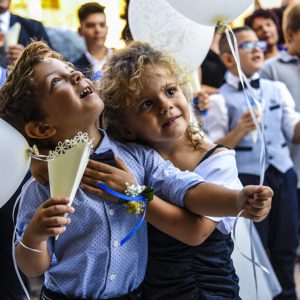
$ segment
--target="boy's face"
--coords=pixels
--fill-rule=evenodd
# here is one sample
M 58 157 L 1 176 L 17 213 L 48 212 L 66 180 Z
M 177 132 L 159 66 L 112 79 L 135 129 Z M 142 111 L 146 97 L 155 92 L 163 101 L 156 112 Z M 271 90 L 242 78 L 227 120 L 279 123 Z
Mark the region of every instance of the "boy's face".
M 258 39 L 263 40 L 265 40 L 268 44 L 269 45 L 276 45 L 278 41 L 279 37 L 276 25 L 272 19 L 260 17 L 258 17 L 254 19 L 253 24 L 253 29 L 257 35 Z
M 143 89 L 141 94 L 135 105 L 126 118 L 127 124 L 134 137 L 139 139 L 153 147 L 159 147 L 159 146 L 173 141 L 184 136 L 189 122 L 189 114 L 188 103 L 177 82 L 171 75 L 169 70 L 163 67 L 157 66 L 146 66 L 145 69 L 144 79 L 142 82 Z
M 96 122 L 104 107 L 103 103 L 94 91 L 93 84 L 81 74 L 65 63 L 59 60 L 52 58 L 48 58 L 36 65 L 33 70 L 34 77 L 38 87 L 38 98 L 41 103 L 41 107 L 47 116 L 43 122 L 54 127 L 57 133 L 56 140 L 62 140 L 74 137 L 79 131 L 86 132 L 90 132 L 90 129 L 94 127 Z
M 264 55 L 262 50 L 258 44 L 254 43 L 258 41 L 256 34 L 252 31 L 244 31 L 237 34 L 237 39 L 239 47 L 239 51 L 241 66 L 243 71 L 247 77 L 250 77 L 261 68 L 264 60 Z M 237 73 L 236 71 L 235 69 L 235 73 Z
M 108 28 L 106 25 L 106 18 L 105 14 L 101 13 L 93 13 L 88 16 L 83 22 L 82 20 L 81 26 L 78 30 L 79 34 L 83 37 L 84 37 L 87 47 L 104 46 L 108 30 Z
M 288 43 L 288 52 L 290 55 L 294 55 L 300 57 L 300 30 L 299 30 L 295 32 L 289 31 L 287 34 L 289 42 Z

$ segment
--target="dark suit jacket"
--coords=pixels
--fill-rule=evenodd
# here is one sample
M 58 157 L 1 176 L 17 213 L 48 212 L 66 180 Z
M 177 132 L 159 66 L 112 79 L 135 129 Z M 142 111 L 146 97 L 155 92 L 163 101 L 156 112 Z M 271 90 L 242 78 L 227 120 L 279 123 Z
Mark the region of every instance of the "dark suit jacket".
M 41 22 L 35 20 L 24 18 L 20 16 L 12 14 L 11 13 L 10 23 L 10 27 L 16 23 L 17 22 L 19 22 L 21 26 L 21 29 L 18 43 L 21 44 L 25 46 L 30 43 L 31 38 L 35 38 L 38 40 L 43 40 L 47 42 L 49 46 L 51 46 L 49 38 L 43 25 Z
M 82 73 L 85 77 L 90 79 L 92 80 L 93 73 L 93 69 L 91 64 L 87 58 L 84 52 L 81 57 L 75 61 L 73 63 L 76 69 Z

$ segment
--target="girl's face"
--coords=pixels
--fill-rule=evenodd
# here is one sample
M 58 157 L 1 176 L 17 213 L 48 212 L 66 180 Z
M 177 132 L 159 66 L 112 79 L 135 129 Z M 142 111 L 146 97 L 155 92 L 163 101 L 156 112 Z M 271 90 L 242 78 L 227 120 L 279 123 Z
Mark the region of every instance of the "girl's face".
M 71 138 L 80 131 L 87 132 L 93 127 L 104 107 L 103 103 L 95 92 L 92 83 L 79 72 L 76 71 L 64 62 L 53 58 L 48 58 L 34 67 L 34 76 L 38 86 L 38 96 L 41 101 L 41 105 L 43 110 L 47 116 L 44 122 L 56 128 L 59 140 Z
M 188 103 L 177 82 L 171 75 L 170 71 L 162 66 L 145 66 L 145 75 L 142 83 L 143 89 L 135 105 L 128 115 L 126 119 L 128 127 L 128 134 L 133 139 L 138 139 L 147 144 L 153 147 L 163 146 L 165 143 L 169 143 L 181 138 L 185 135 L 186 130 L 189 123 L 189 112 Z

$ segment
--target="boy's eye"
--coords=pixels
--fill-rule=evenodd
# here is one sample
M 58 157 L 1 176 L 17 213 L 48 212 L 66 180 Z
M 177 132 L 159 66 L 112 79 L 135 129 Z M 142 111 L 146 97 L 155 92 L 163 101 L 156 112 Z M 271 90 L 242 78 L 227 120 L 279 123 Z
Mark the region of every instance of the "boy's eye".
M 168 88 L 166 91 L 166 95 L 168 96 L 171 96 L 175 94 L 177 92 L 177 88 L 175 87 L 170 87 L 172 88 Z
M 52 88 L 62 79 L 58 78 L 53 78 L 51 81 L 51 88 Z

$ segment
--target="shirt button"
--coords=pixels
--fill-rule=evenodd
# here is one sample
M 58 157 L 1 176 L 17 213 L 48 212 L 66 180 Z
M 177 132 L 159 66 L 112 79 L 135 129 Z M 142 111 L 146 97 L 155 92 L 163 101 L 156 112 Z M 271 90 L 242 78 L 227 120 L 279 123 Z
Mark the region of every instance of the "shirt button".
M 117 240 L 116 239 L 113 243 L 114 248 L 118 248 L 119 246 L 119 241 Z
M 267 141 L 267 145 L 271 145 L 271 141 Z
M 116 274 L 112 273 L 110 276 L 110 280 L 112 281 L 116 279 Z
M 114 215 L 114 210 L 113 209 L 109 209 L 109 215 L 112 216 Z
M 264 125 L 264 129 L 267 129 L 268 128 L 267 125 Z
M 273 156 L 269 156 L 269 159 L 272 160 L 273 158 Z

